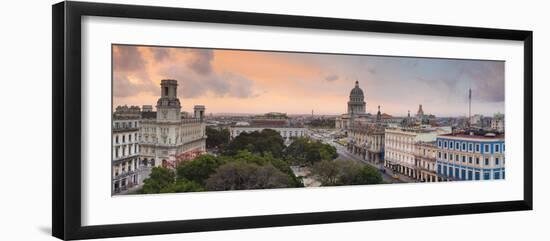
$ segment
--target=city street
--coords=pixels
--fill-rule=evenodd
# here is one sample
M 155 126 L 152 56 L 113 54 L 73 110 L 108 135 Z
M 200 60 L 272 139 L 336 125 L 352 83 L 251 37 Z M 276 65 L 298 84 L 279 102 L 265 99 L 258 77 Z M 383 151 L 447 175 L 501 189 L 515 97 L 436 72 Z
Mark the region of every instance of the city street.
M 333 141 L 331 141 L 327 143 L 337 148 L 336 149 L 339 155 L 337 159 L 342 160 L 351 160 L 359 162 L 363 164 L 369 165 L 375 168 L 379 171 L 383 178 L 384 182 L 391 183 L 401 183 L 402 181 L 394 179 L 390 174 L 392 170 L 386 169 L 385 173 L 380 171 L 381 166 L 377 166 L 365 160 L 364 160 L 360 157 L 349 152 L 346 147 L 343 146 Z
M 377 166 L 364 160 L 360 157 L 349 152 L 346 147 L 342 146 L 343 145 L 337 143 L 332 139 L 328 133 L 310 133 L 311 138 L 319 140 L 324 143 L 331 145 L 335 147 L 339 156 L 338 156 L 337 160 L 351 160 L 356 161 L 363 164 L 370 165 L 378 170 L 381 174 L 383 178 L 384 182 L 391 183 L 402 183 L 407 181 L 393 179 L 391 174 L 391 170 L 385 167 L 386 173 L 380 171 L 381 166 Z M 403 178 L 407 178 L 400 175 L 400 179 Z M 324 132 L 322 131 L 316 131 L 319 132 Z M 324 131 L 327 132 L 329 131 Z

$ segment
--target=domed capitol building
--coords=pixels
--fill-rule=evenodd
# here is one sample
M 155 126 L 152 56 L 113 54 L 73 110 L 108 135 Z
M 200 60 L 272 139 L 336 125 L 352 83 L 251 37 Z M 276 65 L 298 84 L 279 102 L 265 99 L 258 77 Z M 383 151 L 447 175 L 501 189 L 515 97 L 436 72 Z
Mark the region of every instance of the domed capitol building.
M 350 97 L 348 103 L 348 107 L 347 109 L 349 114 L 365 114 L 366 110 L 366 103 L 364 100 L 364 95 L 363 90 L 359 87 L 359 83 L 357 80 L 355 83 L 355 87 L 351 90 L 350 95 Z
M 367 118 L 371 116 L 370 114 L 366 113 L 366 104 L 363 90 L 359 86 L 359 81 L 355 81 L 355 87 L 351 91 L 349 96 L 349 100 L 347 103 L 347 113 L 341 115 L 340 117 L 336 118 L 335 127 L 338 129 L 346 130 L 350 128 L 352 123 L 354 119 L 361 118 Z

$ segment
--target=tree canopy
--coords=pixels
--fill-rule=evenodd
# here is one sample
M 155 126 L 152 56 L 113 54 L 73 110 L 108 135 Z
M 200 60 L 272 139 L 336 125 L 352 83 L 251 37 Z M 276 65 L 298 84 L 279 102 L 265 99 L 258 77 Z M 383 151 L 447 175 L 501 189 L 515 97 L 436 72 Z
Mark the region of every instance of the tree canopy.
M 292 186 L 297 187 L 303 187 L 302 181 L 297 178 L 294 174 L 288 162 L 284 160 L 279 158 L 275 158 L 271 153 L 267 153 L 262 156 L 257 154 L 252 153 L 246 150 L 242 150 L 244 151 L 239 151 L 236 155 L 232 156 L 225 156 L 221 157 L 225 163 L 234 162 L 242 162 L 251 164 L 255 164 L 261 166 L 269 164 L 276 168 L 283 173 L 290 177 Z
M 229 133 L 222 130 L 210 129 L 208 138 L 212 137 L 210 147 L 219 147 L 221 155 L 213 155 L 207 154 L 199 156 L 192 160 L 180 162 L 174 170 L 161 167 L 153 168 L 149 178 L 145 179 L 141 193 L 163 193 L 232 190 L 277 188 L 296 187 L 303 187 L 302 179 L 296 177 L 290 165 L 304 165 L 311 166 L 311 175 L 324 186 L 377 184 L 382 182 L 382 175 L 373 167 L 352 161 L 334 160 L 338 155 L 335 147 L 306 137 L 295 138 L 289 146 L 285 146 L 284 141 L 278 132 L 270 129 L 248 133 L 242 133 L 229 142 Z
M 274 130 L 270 129 L 265 129 L 260 132 L 256 131 L 248 133 L 244 132 L 240 134 L 231 141 L 224 152 L 223 151 L 224 155 L 233 156 L 239 152 L 237 151 L 246 150 L 252 153 L 263 155 L 267 153 L 271 153 L 274 157 L 278 158 L 282 157 L 283 151 L 285 147 L 284 140 L 278 132 Z
M 206 182 L 206 188 L 209 190 L 213 190 L 217 191 L 222 190 L 234 190 L 255 189 L 278 188 L 291 187 L 292 182 L 288 175 L 283 173 L 272 165 L 268 164 L 261 166 L 254 163 L 238 162 L 230 162 L 219 167 L 216 171 Z
M 285 154 L 286 158 L 293 162 L 293 164 L 302 165 L 312 165 L 317 162 L 324 160 L 333 160 L 338 156 L 336 148 L 328 144 L 325 144 L 317 140 L 313 140 L 309 138 L 305 137 L 301 137 L 295 139 L 285 150 Z
M 207 135 L 206 143 L 206 147 L 210 149 L 213 148 L 217 148 L 221 149 L 227 145 L 228 143 L 229 145 L 230 138 L 230 134 L 229 130 L 225 128 L 220 130 L 215 128 L 207 127 L 206 130 L 206 137 Z
M 335 128 L 335 119 L 313 119 L 315 120 L 311 120 L 308 124 L 308 126 L 316 128 Z
M 141 192 L 146 194 L 155 193 L 160 193 L 162 189 L 168 186 L 173 183 L 175 179 L 175 175 L 173 171 L 169 169 L 162 167 L 154 167 L 151 171 L 149 178 L 145 179 Z
M 345 160 L 328 161 L 324 160 L 317 163 L 312 166 L 311 174 L 325 186 L 354 185 L 378 184 L 382 183 L 383 180 L 381 175 L 375 168 L 368 165 L 364 165 L 353 161 Z
M 205 190 L 203 186 L 198 183 L 192 181 L 182 180 L 178 180 L 175 182 L 173 182 L 159 190 L 159 193 L 168 193 L 189 192 L 196 192 L 203 191 Z
M 215 172 L 216 168 L 217 168 L 225 162 L 221 158 L 206 154 L 207 155 L 202 155 L 190 161 L 184 161 L 179 164 L 176 169 L 177 175 L 178 180 L 186 180 L 193 181 L 200 184 L 204 185 L 205 181 L 211 174 Z
M 224 156 L 202 155 L 192 160 L 181 162 L 174 171 L 167 168 L 159 167 L 153 168 L 150 177 L 144 180 L 144 185 L 140 193 L 162 193 L 231 190 L 252 189 L 271 188 L 294 187 L 303 187 L 302 181 L 294 175 L 289 165 L 285 160 L 275 157 L 269 153 L 262 155 L 252 153 L 246 150 L 243 150 L 232 156 Z

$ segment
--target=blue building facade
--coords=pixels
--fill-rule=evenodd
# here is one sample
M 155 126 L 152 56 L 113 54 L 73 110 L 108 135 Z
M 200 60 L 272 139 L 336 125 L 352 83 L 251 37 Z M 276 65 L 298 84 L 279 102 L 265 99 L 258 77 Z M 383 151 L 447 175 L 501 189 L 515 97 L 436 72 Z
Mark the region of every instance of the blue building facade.
M 443 181 L 474 180 L 494 180 L 505 179 L 505 150 L 504 135 L 500 134 L 487 134 L 483 135 L 458 133 L 437 136 L 436 143 L 438 151 L 436 158 L 436 172 L 439 179 Z

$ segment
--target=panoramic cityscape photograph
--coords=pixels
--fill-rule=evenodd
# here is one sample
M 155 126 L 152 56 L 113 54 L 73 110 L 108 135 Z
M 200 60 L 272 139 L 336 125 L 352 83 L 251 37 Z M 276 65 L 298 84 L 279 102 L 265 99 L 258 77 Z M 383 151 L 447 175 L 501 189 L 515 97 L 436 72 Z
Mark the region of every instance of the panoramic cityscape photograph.
M 464 181 L 495 181 L 505 179 L 505 61 L 492 60 L 455 59 L 344 54 L 264 51 L 112 44 L 112 108 L 111 195 L 118 195 L 315 187 L 409 183 L 426 185 L 430 183 Z

